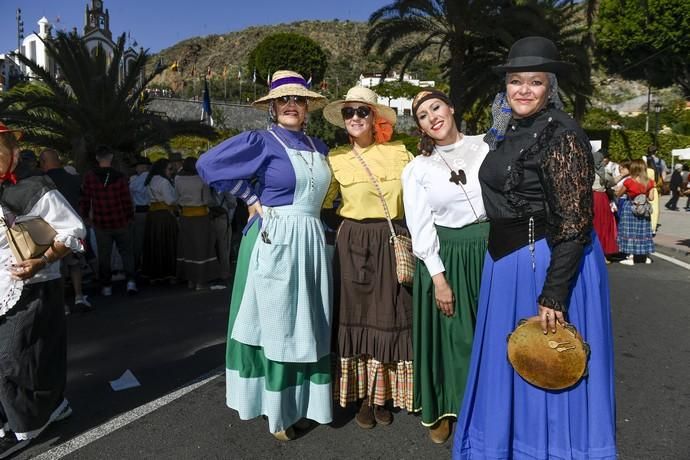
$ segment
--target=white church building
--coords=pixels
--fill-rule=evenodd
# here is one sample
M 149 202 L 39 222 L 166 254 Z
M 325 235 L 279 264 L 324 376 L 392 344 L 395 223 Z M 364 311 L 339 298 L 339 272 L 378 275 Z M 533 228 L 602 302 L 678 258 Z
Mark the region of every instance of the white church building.
M 90 5 L 86 4 L 85 15 L 85 22 L 82 39 L 90 53 L 95 56 L 103 52 L 109 65 L 116 45 L 110 29 L 110 17 L 109 10 L 104 8 L 102 0 L 91 0 Z M 48 71 L 54 76 L 59 71 L 47 52 L 44 42 L 52 38 L 52 25 L 46 17 L 42 17 L 38 22 L 38 32 L 34 32 L 24 38 L 21 43 L 21 49 L 14 52 L 19 52 Z M 17 65 L 7 55 L 0 55 L 0 90 L 4 90 L 11 79 L 10 76 L 11 72 L 16 72 Z M 125 75 L 130 65 L 143 49 L 135 50 L 136 42 L 126 48 L 121 66 L 121 79 Z M 37 77 L 27 66 L 20 65 L 18 70 L 27 78 L 32 79 Z

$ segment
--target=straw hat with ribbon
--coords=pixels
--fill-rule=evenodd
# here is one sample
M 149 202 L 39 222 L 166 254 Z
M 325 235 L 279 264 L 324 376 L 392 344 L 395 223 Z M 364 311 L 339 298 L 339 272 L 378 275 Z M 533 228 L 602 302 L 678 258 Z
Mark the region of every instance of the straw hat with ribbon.
M 17 140 L 20 140 L 23 134 L 21 130 L 8 128 L 3 122 L 0 122 L 0 134 L 8 133 L 12 133 Z
M 278 70 L 273 75 L 270 84 L 269 93 L 265 96 L 253 102 L 254 107 L 264 110 L 268 110 L 271 100 L 285 96 L 303 96 L 308 98 L 308 105 L 307 107 L 309 112 L 320 109 L 325 105 L 327 101 L 325 97 L 313 91 L 309 90 L 306 80 L 298 73 L 286 70 Z
M 397 118 L 396 112 L 388 106 L 382 105 L 377 103 L 378 97 L 376 93 L 368 88 L 360 86 L 355 86 L 348 91 L 344 99 L 332 102 L 324 108 L 323 115 L 330 123 L 345 129 L 345 124 L 342 116 L 341 111 L 345 103 L 358 102 L 364 103 L 374 109 L 378 117 L 385 119 L 393 126 L 396 124 Z

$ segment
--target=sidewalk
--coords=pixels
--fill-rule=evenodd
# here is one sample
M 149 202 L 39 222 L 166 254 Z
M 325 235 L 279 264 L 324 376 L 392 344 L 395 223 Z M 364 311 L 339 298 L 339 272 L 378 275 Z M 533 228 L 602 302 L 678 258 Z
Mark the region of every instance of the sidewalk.
M 658 248 L 663 250 L 672 251 L 674 256 L 681 256 L 690 257 L 690 212 L 684 210 L 687 198 L 682 196 L 678 203 L 679 211 L 671 211 L 666 209 L 665 205 L 671 197 L 670 195 L 661 196 L 661 210 L 659 220 L 659 225 L 654 241 Z

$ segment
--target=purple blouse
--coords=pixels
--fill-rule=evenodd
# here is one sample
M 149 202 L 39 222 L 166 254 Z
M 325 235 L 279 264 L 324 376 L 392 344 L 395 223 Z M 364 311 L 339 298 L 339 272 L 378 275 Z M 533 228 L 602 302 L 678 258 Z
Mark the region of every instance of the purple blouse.
M 286 151 L 268 130 L 244 132 L 223 142 L 201 155 L 196 166 L 201 178 L 212 187 L 221 191 L 228 191 L 248 205 L 253 204 L 258 198 L 265 206 L 278 206 L 293 204 L 296 182 L 295 173 Z M 313 151 L 308 139 L 303 132 L 291 131 L 273 124 L 271 128 L 284 143 L 290 148 L 303 151 Z M 317 150 L 323 155 L 327 154 L 328 148 L 321 140 L 312 138 Z

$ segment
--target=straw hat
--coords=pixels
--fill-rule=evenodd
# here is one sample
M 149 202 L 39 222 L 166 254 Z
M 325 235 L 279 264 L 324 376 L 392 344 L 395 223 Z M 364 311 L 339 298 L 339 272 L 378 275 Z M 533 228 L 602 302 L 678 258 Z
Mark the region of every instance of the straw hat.
M 377 103 L 378 97 L 375 92 L 368 88 L 360 86 L 356 86 L 348 90 L 345 99 L 332 102 L 324 108 L 323 115 L 330 123 L 345 129 L 345 124 L 342 116 L 341 111 L 345 103 L 354 102 L 361 102 L 371 107 L 376 111 L 377 115 L 387 120 L 393 126 L 396 124 L 397 116 L 395 111 L 389 107 Z
M 298 73 L 286 70 L 279 70 L 274 73 L 271 80 L 269 93 L 265 96 L 253 102 L 252 105 L 258 109 L 267 110 L 271 101 L 282 96 L 304 96 L 308 98 L 308 112 L 320 109 L 325 105 L 327 101 L 325 97 L 313 91 L 309 90 L 306 80 Z
M 17 140 L 20 140 L 23 134 L 21 130 L 8 128 L 3 122 L 0 122 L 0 134 L 8 133 L 12 133 Z

